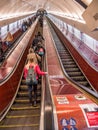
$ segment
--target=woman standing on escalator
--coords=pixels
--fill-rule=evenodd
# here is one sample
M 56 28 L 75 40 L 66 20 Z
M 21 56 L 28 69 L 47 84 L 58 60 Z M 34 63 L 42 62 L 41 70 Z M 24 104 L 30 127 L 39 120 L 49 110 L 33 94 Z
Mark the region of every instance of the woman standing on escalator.
M 36 72 L 36 80 L 37 80 L 36 84 L 26 84 L 28 85 L 29 97 L 30 103 L 31 103 L 35 106 L 36 106 L 37 100 L 37 91 L 38 79 L 38 75 L 46 75 L 47 73 L 48 72 L 41 71 L 39 65 L 38 64 L 34 62 L 34 58 L 32 57 L 31 57 L 26 65 L 25 64 L 24 71 L 24 78 L 26 79 L 28 75 L 28 71 L 30 67 L 33 67 L 34 69 L 35 74 Z M 32 102 L 32 91 L 34 91 L 34 102 Z

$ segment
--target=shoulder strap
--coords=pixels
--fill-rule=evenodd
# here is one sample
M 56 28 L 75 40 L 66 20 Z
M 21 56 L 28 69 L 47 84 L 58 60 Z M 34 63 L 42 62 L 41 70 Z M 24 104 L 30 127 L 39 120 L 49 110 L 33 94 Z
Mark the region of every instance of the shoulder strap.
M 39 61 L 39 60 L 36 53 L 35 54 L 37 61 Z

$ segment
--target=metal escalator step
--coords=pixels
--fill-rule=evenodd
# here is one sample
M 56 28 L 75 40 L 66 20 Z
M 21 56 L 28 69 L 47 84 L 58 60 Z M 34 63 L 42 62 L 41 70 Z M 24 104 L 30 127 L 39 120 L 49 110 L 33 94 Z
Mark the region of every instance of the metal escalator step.
M 21 98 L 23 99 L 19 98 L 21 99 L 15 99 L 15 103 L 29 103 L 29 99 L 25 99 Z M 37 102 L 38 102 L 42 99 L 39 98 L 37 98 Z M 33 98 L 32 101 L 34 100 Z
M 60 57 L 62 62 L 69 62 L 74 60 L 68 57 Z
M 77 71 L 79 72 L 79 68 L 66 68 L 65 70 L 68 72 L 76 72 L 74 71 L 78 72 Z
M 23 107 L 11 107 L 11 110 L 28 110 L 35 109 L 39 109 L 41 107 L 39 106 L 34 107 L 32 106 L 27 106 Z
M 65 63 L 64 68 L 76 68 L 78 66 L 75 64 L 70 64 L 66 65 Z
M 77 81 L 77 83 L 82 84 L 80 85 L 87 86 L 89 83 L 87 81 Z
M 30 110 L 26 109 L 21 110 L 23 109 L 19 110 L 15 109 L 17 110 L 13 109 L 15 110 L 10 110 L 7 114 L 7 116 L 24 116 L 25 114 L 29 116 L 30 115 L 34 115 L 32 114 L 36 115 L 40 115 L 40 109 L 36 108 L 38 109 L 34 108 L 36 109 L 28 109 Z M 15 108 L 17 106 L 12 106 Z M 20 107 L 19 105 L 18 107 Z M 30 106 L 31 108 L 31 105 Z M 38 106 L 39 106 L 39 105 L 38 104 Z
M 62 61 L 63 63 L 63 65 L 76 65 L 74 61 L 66 61 L 68 62 Z
M 26 91 L 19 91 L 18 94 L 18 96 L 23 97 L 21 96 L 26 96 L 26 97 L 30 94 Z M 33 93 L 32 92 L 32 94 L 33 94 Z
M 24 118 L 35 117 L 39 117 L 40 115 L 41 114 L 37 114 L 35 115 L 21 115 L 9 116 L 11 115 L 5 117 L 8 118 L 12 118 L 10 119 L 15 118 Z
M 67 58 L 69 59 L 65 58 L 64 59 L 60 59 L 64 62 L 69 62 L 74 60 L 70 58 L 71 59 Z
M 16 125 L 12 124 L 14 125 L 10 125 L 6 124 L 8 125 L 0 125 L 0 128 L 10 128 L 23 127 L 38 127 L 40 125 L 38 124 L 22 124 Z
M 66 53 L 66 50 L 61 48 L 61 49 L 58 50 L 59 53 Z
M 72 58 L 69 56 L 68 56 L 64 55 L 66 56 L 60 56 L 61 60 L 65 60 L 70 59 Z
M 32 106 L 34 101 L 31 102 L 33 103 L 29 102 L 17 102 L 16 104 L 16 102 L 11 106 L 14 107 L 28 107 Z M 39 101 L 41 100 L 37 101 L 37 106 L 40 106 L 41 105 L 41 101 Z
M 19 91 L 18 94 L 18 96 L 22 97 L 26 96 L 24 97 L 28 97 L 29 93 L 27 91 L 23 92 L 25 91 Z M 41 96 L 41 92 L 39 91 L 37 91 L 37 96 Z M 34 92 L 32 92 L 32 95 L 34 95 Z
M 20 89 L 23 90 L 24 90 L 28 91 L 28 87 L 25 83 L 24 85 L 20 85 Z M 39 84 L 37 87 L 37 90 L 40 90 L 41 88 L 41 86 Z
M 57 46 L 59 48 L 58 52 L 61 53 L 65 53 L 66 51 L 66 50 Z
M 70 77 L 74 80 L 77 81 L 81 81 L 85 79 L 85 77 L 83 76 L 77 76 L 73 77 Z
M 40 114 L 38 115 L 32 115 L 32 113 L 30 117 L 30 115 L 28 116 L 29 115 L 16 116 L 18 115 L 14 116 L 9 116 L 3 120 L 2 119 L 1 125 L 6 126 L 6 125 L 11 126 L 11 125 L 15 127 L 20 126 L 21 127 L 22 126 L 26 127 L 24 126 L 30 126 L 32 123 L 32 127 L 33 127 L 37 126 L 34 124 L 39 124 L 40 120 L 39 116 L 40 118 Z M 4 121 L 4 125 L 3 123 Z
M 67 55 L 70 56 L 70 54 L 66 51 L 62 53 L 58 53 L 62 56 L 63 56 Z
M 23 90 L 28 90 L 28 87 L 25 83 L 24 85 L 20 85 L 20 89 Z
M 71 58 L 70 54 L 68 53 L 60 53 L 60 55 L 59 53 L 60 57 L 66 57 L 66 56 Z
M 21 84 L 24 85 L 26 84 L 25 79 L 22 79 Z
M 81 76 L 83 74 L 80 72 L 67 72 L 68 75 L 72 77 L 75 76 Z
M 67 51 L 64 47 L 60 48 L 60 47 L 58 47 L 58 52 L 61 54 L 65 54 L 65 53 L 69 54 L 68 49 Z M 61 49 L 59 51 L 59 48 Z

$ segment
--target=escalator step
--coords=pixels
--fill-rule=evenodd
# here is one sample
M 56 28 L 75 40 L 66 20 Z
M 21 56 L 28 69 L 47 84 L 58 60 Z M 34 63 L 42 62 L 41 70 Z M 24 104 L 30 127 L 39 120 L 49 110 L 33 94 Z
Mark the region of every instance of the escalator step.
M 68 64 L 64 65 L 64 68 L 76 68 L 78 66 L 75 64 L 69 64 L 67 65 Z
M 23 90 L 29 91 L 28 90 L 28 86 L 24 84 L 25 85 L 21 84 L 23 85 L 20 85 L 20 89 Z M 39 84 L 37 87 L 37 90 L 41 90 L 41 86 Z
M 74 61 L 70 61 L 68 62 L 62 61 L 63 65 L 76 65 Z
M 70 77 L 74 80 L 77 81 L 81 81 L 85 79 L 85 77 L 83 76 L 78 76 L 74 77 Z
M 66 68 L 65 70 L 68 72 L 76 72 L 74 71 L 79 72 L 79 68 Z
M 87 86 L 88 84 L 88 82 L 86 81 L 77 81 L 77 83 L 82 84 L 80 85 Z
M 82 72 L 68 72 L 68 74 L 70 77 L 77 76 L 81 76 L 82 74 Z
M 28 97 L 28 95 L 29 95 L 27 91 L 26 92 L 22 91 L 19 91 L 18 94 L 18 96 L 23 97 Z M 41 96 L 41 95 L 40 91 L 37 91 L 37 96 Z M 32 97 L 34 94 L 34 92 L 32 92 Z
M 35 109 L 39 109 L 41 107 L 39 106 L 34 107 L 32 106 L 28 106 L 24 107 L 11 107 L 11 110 L 24 110 Z
M 30 110 L 26 109 L 19 109 L 21 110 L 14 109 L 10 109 L 12 110 L 8 112 L 7 116 L 24 116 L 25 114 L 28 115 L 34 115 L 32 114 L 36 115 L 40 115 L 40 108 L 39 110 L 36 106 L 35 109 L 28 109 Z M 14 108 L 16 107 L 14 106 L 13 106 Z M 31 105 L 30 106 L 31 108 Z
M 64 62 L 68 62 L 72 61 L 73 63 L 73 59 L 72 58 L 68 59 L 70 58 L 67 59 L 66 57 L 65 59 L 61 59 L 63 63 Z
M 38 124 L 21 124 L 17 125 L 13 124 L 14 125 L 10 125 L 6 124 L 8 125 L 0 125 L 0 128 L 7 128 L 7 129 L 9 128 L 13 128 L 16 129 L 14 128 L 27 127 L 38 127 L 40 125 Z M 2 130 L 3 130 L 4 129 L 2 129 Z
M 24 103 L 22 104 L 26 103 L 29 103 L 29 99 L 17 98 L 15 99 L 15 103 Z M 37 98 L 37 102 L 40 102 L 41 99 L 39 98 Z M 33 98 L 32 101 L 34 100 Z
M 37 115 L 39 114 L 35 115 L 30 115 L 32 114 L 28 115 L 20 115 L 10 116 L 6 116 L 6 118 L 11 118 L 9 119 L 16 118 L 24 118 L 35 117 L 39 117 L 40 115 L 41 114 Z
M 65 57 L 70 57 L 71 58 L 70 54 L 66 52 L 65 53 L 61 53 L 59 54 L 62 58 Z

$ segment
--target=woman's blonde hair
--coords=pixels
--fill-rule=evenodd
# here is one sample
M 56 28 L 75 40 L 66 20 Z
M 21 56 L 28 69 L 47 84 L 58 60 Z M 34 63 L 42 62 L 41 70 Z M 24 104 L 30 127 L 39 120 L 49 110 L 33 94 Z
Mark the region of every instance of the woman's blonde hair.
M 29 60 L 31 63 L 34 62 L 34 58 L 32 57 L 31 56 Z
M 31 47 L 29 50 L 29 53 L 33 53 L 34 51 Z

